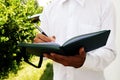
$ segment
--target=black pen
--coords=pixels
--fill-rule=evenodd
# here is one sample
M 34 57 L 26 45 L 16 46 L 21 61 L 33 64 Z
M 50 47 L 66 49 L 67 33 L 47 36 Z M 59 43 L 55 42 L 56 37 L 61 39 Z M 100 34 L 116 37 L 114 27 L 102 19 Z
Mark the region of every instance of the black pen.
M 36 24 L 34 22 L 35 27 L 44 35 L 48 37 L 46 33 Z

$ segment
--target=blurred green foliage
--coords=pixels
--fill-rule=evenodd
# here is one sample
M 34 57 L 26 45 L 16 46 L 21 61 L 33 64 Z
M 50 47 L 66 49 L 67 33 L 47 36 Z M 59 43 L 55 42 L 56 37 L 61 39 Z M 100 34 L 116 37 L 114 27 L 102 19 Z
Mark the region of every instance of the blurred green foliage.
M 43 74 L 39 80 L 49 80 L 47 79 L 52 80 L 53 80 L 53 64 L 49 63 L 46 65 L 46 68 Z
M 32 23 L 31 24 L 31 20 L 28 19 L 28 15 L 29 16 L 36 14 L 41 13 L 43 9 L 43 7 L 39 7 L 36 2 L 35 0 L 0 0 L 0 79 L 2 79 L 8 76 L 8 73 L 11 71 L 15 73 L 17 73 L 17 71 L 19 68 L 20 62 L 22 61 L 22 57 L 20 53 L 20 49 L 16 46 L 21 42 L 32 42 L 32 40 L 35 35 L 35 29 Z

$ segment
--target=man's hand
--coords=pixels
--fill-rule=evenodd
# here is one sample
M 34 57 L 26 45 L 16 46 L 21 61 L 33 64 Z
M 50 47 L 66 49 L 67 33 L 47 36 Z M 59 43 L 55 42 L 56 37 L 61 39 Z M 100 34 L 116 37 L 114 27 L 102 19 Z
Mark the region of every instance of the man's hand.
M 47 42 L 54 42 L 55 40 L 55 36 L 49 37 L 48 37 L 44 35 L 39 33 L 39 35 L 38 33 L 34 39 L 34 43 L 38 43 Z
M 48 58 L 53 60 L 64 65 L 65 66 L 71 66 L 77 68 L 81 67 L 83 65 L 86 58 L 86 54 L 84 48 L 80 48 L 79 50 L 79 54 L 74 56 L 64 56 L 57 54 L 53 53 L 49 54 L 44 53 L 43 55 Z

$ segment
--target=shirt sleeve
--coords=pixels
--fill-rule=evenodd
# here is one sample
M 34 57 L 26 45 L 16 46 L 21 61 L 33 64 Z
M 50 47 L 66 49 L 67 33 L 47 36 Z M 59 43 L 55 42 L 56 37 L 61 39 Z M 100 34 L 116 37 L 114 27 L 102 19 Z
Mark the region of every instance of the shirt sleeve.
M 115 10 L 112 2 L 107 2 L 107 4 L 102 5 L 101 16 L 101 30 L 111 30 L 111 32 L 107 42 L 106 46 L 103 47 L 93 51 L 88 52 L 86 56 L 86 59 L 83 66 L 81 67 L 85 67 L 91 69 L 96 70 L 98 71 L 103 70 L 114 60 L 116 56 L 115 43 L 115 13 L 114 9 Z

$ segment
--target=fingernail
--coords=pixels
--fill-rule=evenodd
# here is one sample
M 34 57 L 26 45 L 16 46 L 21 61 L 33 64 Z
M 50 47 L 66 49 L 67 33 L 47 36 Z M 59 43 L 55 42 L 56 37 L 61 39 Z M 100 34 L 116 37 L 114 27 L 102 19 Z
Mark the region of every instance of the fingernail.
M 55 39 L 57 38 L 55 36 L 51 36 Z

